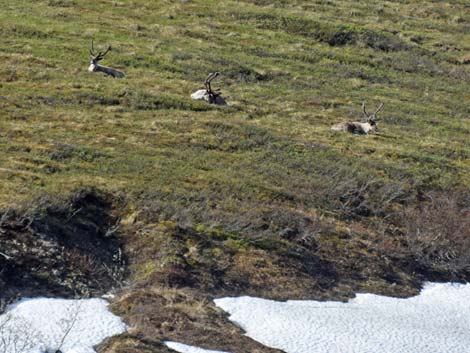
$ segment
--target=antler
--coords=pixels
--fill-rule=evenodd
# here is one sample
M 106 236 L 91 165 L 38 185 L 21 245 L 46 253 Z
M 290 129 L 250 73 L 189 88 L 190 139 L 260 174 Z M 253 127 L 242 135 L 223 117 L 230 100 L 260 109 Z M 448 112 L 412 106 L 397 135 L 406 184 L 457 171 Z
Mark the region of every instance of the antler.
M 90 53 L 92 56 L 95 56 L 94 52 L 93 39 L 91 40 Z
M 378 108 L 374 113 L 373 115 L 377 114 L 383 107 L 384 105 L 385 104 L 381 102 L 380 106 Z
M 212 93 L 211 85 L 211 81 L 217 77 L 220 73 L 219 72 L 215 72 L 213 73 L 209 73 L 209 74 L 206 78 L 204 83 L 205 87 L 208 92 Z
M 362 104 L 362 109 L 364 114 L 367 119 L 369 118 L 369 114 L 366 112 L 365 103 L 364 101 Z
M 95 54 L 94 47 L 94 42 L 92 38 L 91 42 L 90 51 L 89 49 L 91 56 L 92 56 L 99 60 L 103 59 L 104 57 L 112 48 L 110 45 L 108 47 L 104 53 L 100 51 L 99 51 L 97 55 Z
M 363 102 L 362 105 L 362 109 L 364 114 L 366 118 L 366 119 L 371 120 L 371 119 L 376 120 L 376 114 L 383 108 L 384 104 L 384 103 L 381 102 L 379 106 L 373 114 L 368 114 L 365 107 L 365 102 Z
M 104 56 L 113 48 L 109 45 L 105 52 L 104 53 L 100 52 L 99 51 L 98 57 L 100 60 L 104 58 Z
M 213 73 L 209 73 L 209 74 L 206 79 L 205 82 L 210 83 L 210 81 L 211 81 L 219 75 L 221 74 L 219 72 L 215 72 Z

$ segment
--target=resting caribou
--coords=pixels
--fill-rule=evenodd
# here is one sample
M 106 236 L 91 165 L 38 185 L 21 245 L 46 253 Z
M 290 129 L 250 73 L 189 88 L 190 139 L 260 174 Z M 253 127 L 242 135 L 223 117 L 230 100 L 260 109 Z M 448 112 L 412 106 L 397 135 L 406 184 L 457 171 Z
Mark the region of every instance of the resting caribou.
M 90 65 L 87 71 L 94 72 L 101 72 L 116 78 L 122 78 L 125 76 L 123 72 L 113 68 L 104 66 L 99 63 L 112 48 L 113 47 L 109 46 L 104 53 L 100 51 L 98 54 L 95 54 L 93 45 L 93 41 L 92 39 L 90 49 L 90 56 L 91 54 Z
M 220 75 L 219 71 L 213 73 L 209 73 L 204 82 L 205 89 L 201 89 L 191 94 L 191 98 L 195 100 L 204 100 L 211 104 L 222 105 L 227 105 L 226 101 L 222 97 L 219 92 L 214 91 L 211 86 L 211 81 Z
M 377 120 L 376 114 L 383 108 L 384 104 L 382 102 L 373 114 L 368 114 L 366 110 L 365 103 L 363 103 L 362 106 L 363 113 L 365 117 L 365 122 L 348 122 L 338 123 L 332 126 L 331 129 L 337 131 L 342 131 L 357 134 L 367 134 L 371 132 L 375 132 L 378 131 L 377 124 Z

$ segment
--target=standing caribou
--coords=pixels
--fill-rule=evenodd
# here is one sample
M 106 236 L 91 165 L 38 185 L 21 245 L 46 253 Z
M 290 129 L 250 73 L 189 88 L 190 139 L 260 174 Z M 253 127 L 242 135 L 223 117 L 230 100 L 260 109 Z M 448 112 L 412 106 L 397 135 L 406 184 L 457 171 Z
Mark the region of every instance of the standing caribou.
M 348 122 L 338 123 L 332 126 L 331 129 L 336 131 L 340 131 L 352 133 L 357 134 L 367 134 L 371 132 L 375 132 L 378 131 L 377 124 L 376 125 L 377 119 L 376 114 L 383 108 L 384 104 L 382 102 L 373 114 L 368 114 L 365 107 L 365 103 L 363 101 L 362 107 L 363 113 L 365 117 L 365 122 Z
M 113 68 L 104 66 L 99 64 L 99 63 L 112 48 L 110 45 L 103 54 L 101 51 L 97 54 L 95 54 L 93 45 L 93 41 L 92 39 L 90 49 L 90 56 L 91 54 L 90 65 L 87 71 L 94 72 L 101 72 L 116 78 L 122 78 L 125 76 L 123 72 Z
M 214 91 L 211 87 L 211 81 L 220 75 L 219 71 L 213 73 L 209 73 L 204 82 L 205 89 L 201 89 L 191 94 L 191 98 L 195 100 L 204 100 L 211 104 L 222 105 L 227 105 L 226 101 L 223 98 L 218 92 Z

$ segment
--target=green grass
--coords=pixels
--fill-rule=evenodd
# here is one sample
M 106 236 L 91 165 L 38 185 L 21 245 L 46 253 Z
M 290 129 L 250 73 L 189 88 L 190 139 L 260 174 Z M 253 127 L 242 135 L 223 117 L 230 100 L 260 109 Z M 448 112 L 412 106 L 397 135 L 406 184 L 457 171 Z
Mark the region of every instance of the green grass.
M 470 68 L 459 61 L 470 49 L 465 1 L 438 3 L 426 1 L 412 2 L 288 1 L 267 2 L 199 1 L 181 2 L 48 0 L 1 2 L 0 87 L 0 151 L 1 205 L 5 207 L 40 193 L 66 193 L 80 187 L 94 186 L 112 192 L 123 192 L 138 205 L 155 205 L 166 216 L 183 213 L 190 221 L 237 229 L 237 214 L 246 211 L 246 223 L 256 222 L 247 215 L 252 207 L 303 207 L 313 212 L 339 213 L 335 194 L 338 184 L 362 185 L 370 177 L 378 187 L 367 189 L 374 208 L 378 205 L 383 189 L 402 187 L 402 193 L 412 194 L 431 189 L 457 189 L 470 187 L 468 83 Z M 378 135 L 354 136 L 332 132 L 329 128 L 335 122 L 361 119 L 360 102 L 366 101 L 371 108 L 384 101 L 385 105 Z M 221 108 L 189 100 L 190 93 L 199 88 L 207 72 L 217 70 L 223 74 L 217 84 L 232 106 Z M 87 72 L 89 43 L 92 37 L 97 46 L 111 44 L 114 48 L 103 63 L 125 70 L 126 78 L 120 80 Z

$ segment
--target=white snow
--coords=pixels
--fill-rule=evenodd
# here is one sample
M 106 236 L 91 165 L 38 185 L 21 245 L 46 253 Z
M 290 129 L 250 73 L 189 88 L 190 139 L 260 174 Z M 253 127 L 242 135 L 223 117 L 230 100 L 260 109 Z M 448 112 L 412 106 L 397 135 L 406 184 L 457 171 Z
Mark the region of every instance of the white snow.
M 428 283 L 418 296 L 405 299 L 400 299 L 368 294 L 360 294 L 346 303 L 339 302 L 295 301 L 280 302 L 257 298 L 247 297 L 215 299 L 215 304 L 230 314 L 230 319 L 244 329 L 248 336 L 267 346 L 280 349 L 288 353 L 343 352 L 369 353 L 376 352 L 399 353 L 418 352 L 422 353 L 447 352 L 468 352 L 470 345 L 470 285 Z M 107 310 L 108 303 L 102 299 L 71 300 L 39 298 L 35 299 L 24 299 L 9 307 L 7 312 L 0 316 L 0 353 L 39 353 L 58 348 L 63 337 L 62 353 L 95 353 L 93 347 L 108 337 L 124 332 L 127 326 L 120 319 Z M 167 341 L 166 346 L 180 353 L 228 353 L 199 348 L 175 342 Z
M 91 299 L 73 300 L 41 298 L 23 299 L 8 308 L 7 312 L 0 316 L 0 351 L 7 353 L 40 353 L 47 349 L 55 351 L 64 337 L 61 349 L 63 353 L 95 353 L 94 346 L 102 342 L 106 338 L 124 332 L 127 328 L 120 318 L 107 311 L 108 302 L 102 299 Z M 15 341 L 17 345 L 15 349 L 14 345 Z
M 270 347 L 281 349 L 288 353 L 343 352 L 351 353 L 356 352 L 364 353 L 369 352 L 406 353 L 411 352 L 429 353 L 442 352 L 470 352 L 470 285 L 427 283 L 419 295 L 405 299 L 400 299 L 369 294 L 360 294 L 346 303 L 339 302 L 295 301 L 280 302 L 250 297 L 228 298 L 216 299 L 215 304 L 230 314 L 230 319 L 244 329 L 248 336 Z
M 228 352 L 218 351 L 212 350 L 208 350 L 192 346 L 186 345 L 181 343 L 169 341 L 166 341 L 165 344 L 166 346 L 175 351 L 181 353 L 230 353 Z

